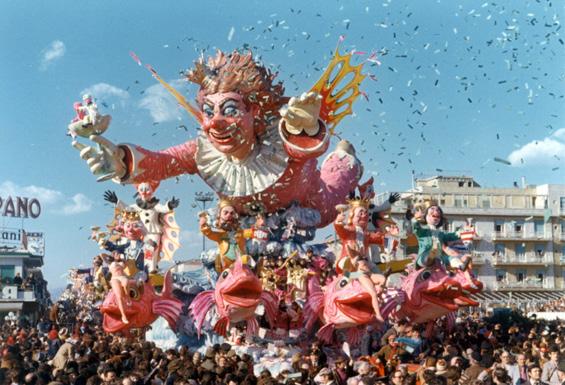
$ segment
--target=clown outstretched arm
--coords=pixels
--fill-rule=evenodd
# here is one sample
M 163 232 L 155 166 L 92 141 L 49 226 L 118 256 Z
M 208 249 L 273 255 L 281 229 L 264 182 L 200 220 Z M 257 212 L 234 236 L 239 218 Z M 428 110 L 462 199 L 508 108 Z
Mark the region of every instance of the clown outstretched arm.
M 87 163 L 92 173 L 98 176 L 98 182 L 111 179 L 118 183 L 139 183 L 151 180 L 158 181 L 182 174 L 195 174 L 197 170 L 195 158 L 197 145 L 195 140 L 191 140 L 179 145 L 160 151 L 151 151 L 139 146 L 128 144 L 115 144 L 101 135 L 92 135 L 89 139 L 99 145 L 99 150 L 92 146 L 86 146 L 76 141 L 72 143 L 75 148 L 80 151 L 80 155 Z

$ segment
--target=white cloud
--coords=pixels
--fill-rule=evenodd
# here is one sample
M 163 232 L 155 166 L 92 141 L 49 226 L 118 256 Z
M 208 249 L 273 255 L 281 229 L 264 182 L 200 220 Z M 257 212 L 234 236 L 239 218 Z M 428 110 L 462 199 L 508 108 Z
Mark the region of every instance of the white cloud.
M 92 207 L 93 203 L 91 200 L 81 193 L 77 193 L 72 197 L 70 202 L 63 206 L 62 211 L 63 215 L 72 215 L 90 211 Z
M 97 83 L 86 88 L 81 91 L 81 95 L 86 94 L 90 94 L 97 99 L 109 99 L 113 97 L 123 100 L 129 98 L 129 93 L 122 89 L 112 85 L 105 83 Z
M 169 121 L 180 120 L 182 116 L 182 111 L 174 97 L 160 84 L 156 84 L 146 89 L 144 93 L 144 96 L 139 103 L 139 107 L 147 109 L 155 122 L 165 122 Z M 170 82 L 171 86 L 178 88 L 183 85 L 183 81 L 178 79 Z
M 41 54 L 40 70 L 44 71 L 54 62 L 64 56 L 66 49 L 65 45 L 61 40 L 56 40 L 51 42 L 49 46 L 44 49 Z
M 555 165 L 555 163 L 565 159 L 565 128 L 561 128 L 552 134 L 540 140 L 536 140 L 528 143 L 511 153 L 508 157 L 508 161 L 512 163 L 512 166 L 537 165 Z
M 38 199 L 42 206 L 49 208 L 49 212 L 67 216 L 86 212 L 92 210 L 93 202 L 83 194 L 79 193 L 69 198 L 59 191 L 34 185 L 20 186 L 11 181 L 6 181 L 0 184 L 0 196 L 4 198 L 7 196 L 17 196 Z

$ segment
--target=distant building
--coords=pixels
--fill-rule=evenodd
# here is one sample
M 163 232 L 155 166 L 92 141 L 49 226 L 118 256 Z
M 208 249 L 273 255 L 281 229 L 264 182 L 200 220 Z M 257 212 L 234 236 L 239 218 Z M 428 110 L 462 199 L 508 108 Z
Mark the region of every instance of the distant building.
M 472 177 L 462 176 L 435 176 L 427 179 L 416 179 L 414 188 L 402 194 L 402 199 L 393 206 L 391 214 L 402 230 L 407 228 L 405 213 L 407 209 L 417 202 L 432 199 L 438 202 L 448 219 L 447 230 L 454 231 L 470 220 L 475 226 L 478 236 L 473 243 L 473 269 L 485 285 L 484 299 L 495 301 L 516 300 L 546 300 L 562 296 L 565 288 L 565 185 L 553 185 L 527 186 L 524 181 L 509 188 L 482 188 Z M 396 258 L 404 258 L 405 248 L 401 248 Z M 377 202 L 386 198 L 384 194 L 376 198 Z
M 48 306 L 50 301 L 47 289 L 47 283 L 44 279 L 41 269 L 44 256 L 43 233 L 27 233 L 23 230 L 2 228 L 0 232 L 0 320 L 4 320 L 10 312 L 19 317 L 24 316 L 33 322 L 37 321 L 40 313 Z

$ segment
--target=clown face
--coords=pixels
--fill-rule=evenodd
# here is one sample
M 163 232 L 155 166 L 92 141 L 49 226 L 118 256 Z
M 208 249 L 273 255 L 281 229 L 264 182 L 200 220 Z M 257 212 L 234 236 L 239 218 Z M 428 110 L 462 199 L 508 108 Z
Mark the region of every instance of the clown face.
M 209 94 L 204 99 L 202 107 L 202 123 L 203 129 L 208 139 L 217 150 L 227 155 L 243 160 L 250 154 L 255 143 L 254 120 L 254 115 L 252 111 L 247 108 L 240 94 L 233 92 Z
M 352 224 L 356 226 L 359 226 L 363 228 L 366 228 L 368 224 L 369 218 L 369 214 L 367 209 L 363 207 L 358 207 L 354 209 L 354 211 L 352 219 Z
M 441 209 L 437 206 L 432 206 L 427 210 L 426 219 L 425 217 L 427 225 L 432 225 L 435 227 L 439 226 L 440 223 L 442 218 L 442 214 Z
M 154 193 L 154 190 L 149 183 L 142 183 L 137 187 L 137 191 L 140 197 L 143 201 L 147 201 L 151 199 Z
M 129 239 L 132 240 L 138 240 L 142 239 L 144 234 L 143 225 L 141 221 L 132 220 L 128 220 L 124 223 L 123 228 L 124 236 Z

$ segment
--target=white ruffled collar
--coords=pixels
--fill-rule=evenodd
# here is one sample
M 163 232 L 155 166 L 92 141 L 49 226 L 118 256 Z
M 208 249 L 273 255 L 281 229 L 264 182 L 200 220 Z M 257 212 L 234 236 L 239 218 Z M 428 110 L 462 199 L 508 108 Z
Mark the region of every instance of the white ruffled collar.
M 241 162 L 237 162 L 216 149 L 209 141 L 204 134 L 198 137 L 198 148 L 196 156 L 196 161 L 199 173 L 206 183 L 217 192 L 225 196 L 238 197 L 249 196 L 263 191 L 274 184 L 282 175 L 288 166 L 288 157 L 276 127 L 270 127 L 257 144 L 248 158 Z

